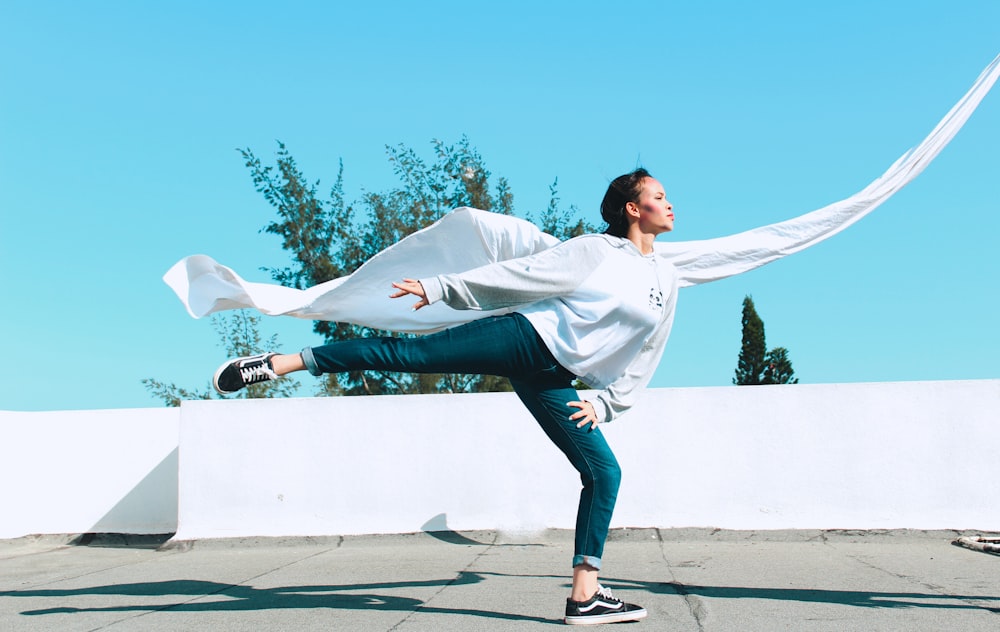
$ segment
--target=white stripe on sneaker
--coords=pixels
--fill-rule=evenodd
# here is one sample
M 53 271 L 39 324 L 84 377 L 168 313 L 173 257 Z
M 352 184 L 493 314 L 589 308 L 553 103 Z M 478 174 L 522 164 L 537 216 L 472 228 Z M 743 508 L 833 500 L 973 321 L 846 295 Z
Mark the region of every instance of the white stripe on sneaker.
M 624 602 L 619 601 L 613 602 L 606 602 L 598 600 L 593 603 L 585 607 L 580 608 L 580 612 L 588 612 L 599 606 L 602 606 L 610 610 L 617 610 L 624 607 Z

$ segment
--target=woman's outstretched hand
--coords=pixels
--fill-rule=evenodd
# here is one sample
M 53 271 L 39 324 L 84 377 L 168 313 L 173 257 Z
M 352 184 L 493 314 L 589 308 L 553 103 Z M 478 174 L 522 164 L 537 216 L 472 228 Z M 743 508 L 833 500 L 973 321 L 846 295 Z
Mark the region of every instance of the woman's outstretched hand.
M 592 431 L 598 427 L 599 421 L 597 417 L 596 412 L 592 404 L 588 401 L 571 401 L 566 404 L 569 406 L 581 409 L 569 417 L 570 420 L 575 421 L 579 420 L 576 427 L 581 428 L 589 424 L 591 425 L 587 432 Z
M 414 304 L 412 309 L 415 311 L 429 304 L 423 287 L 418 280 L 411 279 L 404 279 L 400 282 L 395 282 L 391 285 L 399 291 L 390 295 L 390 298 L 398 298 L 409 295 L 418 296 L 421 300 Z

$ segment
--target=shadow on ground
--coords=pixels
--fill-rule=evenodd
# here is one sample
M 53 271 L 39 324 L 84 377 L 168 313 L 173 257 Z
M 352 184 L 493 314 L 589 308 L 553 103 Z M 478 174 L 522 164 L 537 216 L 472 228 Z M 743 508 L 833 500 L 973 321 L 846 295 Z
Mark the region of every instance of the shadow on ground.
M 300 586 L 265 588 L 196 580 L 179 580 L 96 586 L 72 589 L 39 589 L 0 592 L 0 597 L 27 597 L 61 599 L 83 596 L 161 597 L 171 596 L 191 597 L 167 604 L 140 604 L 85 608 L 63 606 L 21 612 L 28 616 L 93 612 L 226 612 L 287 609 L 328 609 L 396 611 L 447 614 L 557 624 L 562 620 L 472 609 L 440 608 L 426 605 L 420 599 L 376 593 L 382 590 L 451 586 L 477 583 L 486 580 L 484 574 L 463 572 L 452 579 L 344 585 Z
M 800 588 L 776 588 L 721 586 L 705 586 L 686 584 L 676 582 L 658 583 L 623 580 L 608 580 L 603 582 L 610 587 L 625 590 L 643 589 L 654 594 L 675 594 L 681 596 L 695 596 L 712 599 L 759 599 L 802 602 L 807 603 L 823 603 L 866 608 L 918 608 L 983 610 L 1000 615 L 1000 596 L 970 595 L 956 595 L 943 593 L 892 592 L 845 591 L 837 590 Z M 995 602 L 998 606 L 990 606 L 975 602 Z
M 194 580 L 181 580 L 97 586 L 71 589 L 36 589 L 0 592 L 0 597 L 24 597 L 62 599 L 81 596 L 161 597 L 171 596 L 190 597 L 166 604 L 136 604 L 89 608 L 55 607 L 21 612 L 30 616 L 87 612 L 138 612 L 173 611 L 194 612 L 287 609 L 321 609 L 409 611 L 561 624 L 560 620 L 481 610 L 432 607 L 415 598 L 382 594 L 378 591 L 463 585 L 487 582 L 492 577 L 524 577 L 566 579 L 559 576 L 517 575 L 483 572 L 462 572 L 451 579 L 340 585 L 296 586 L 267 588 Z M 645 582 L 607 578 L 604 582 L 610 588 L 625 591 L 642 591 L 657 595 L 695 596 L 711 599 L 758 599 L 837 604 L 851 607 L 884 608 L 978 609 L 1000 614 L 1000 607 L 986 605 L 982 602 L 1000 603 L 1000 596 L 972 595 L 953 595 L 941 593 L 844 591 L 801 588 L 775 588 L 691 585 L 674 582 Z

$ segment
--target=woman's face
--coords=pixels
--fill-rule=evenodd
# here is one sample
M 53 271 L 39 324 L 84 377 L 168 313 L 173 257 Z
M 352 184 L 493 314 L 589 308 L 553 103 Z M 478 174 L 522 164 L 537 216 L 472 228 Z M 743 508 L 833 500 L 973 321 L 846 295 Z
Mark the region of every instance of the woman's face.
M 644 231 L 658 234 L 671 231 L 674 225 L 674 216 L 672 204 L 668 201 L 662 184 L 654 178 L 646 178 L 643 182 L 642 190 L 635 205 L 639 213 L 639 222 Z

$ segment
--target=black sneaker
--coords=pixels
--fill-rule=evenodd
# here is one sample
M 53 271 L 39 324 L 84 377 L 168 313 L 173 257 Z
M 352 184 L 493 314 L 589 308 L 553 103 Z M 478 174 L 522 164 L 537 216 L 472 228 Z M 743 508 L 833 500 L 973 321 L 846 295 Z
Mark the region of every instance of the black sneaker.
M 213 379 L 213 385 L 220 394 L 231 394 L 249 385 L 277 379 L 278 375 L 274 371 L 270 359 L 277 354 L 273 353 L 264 353 L 258 355 L 243 357 L 228 361 L 218 368 Z
M 614 597 L 609 589 L 599 585 L 597 593 L 589 600 L 580 602 L 567 599 L 565 623 L 572 625 L 585 625 L 611 623 L 641 620 L 647 616 L 647 611 L 642 607 L 624 602 Z

